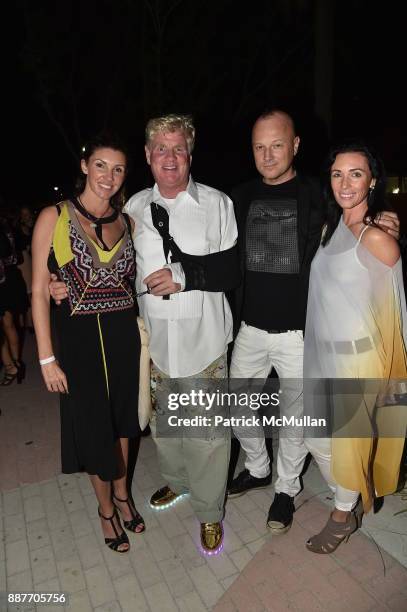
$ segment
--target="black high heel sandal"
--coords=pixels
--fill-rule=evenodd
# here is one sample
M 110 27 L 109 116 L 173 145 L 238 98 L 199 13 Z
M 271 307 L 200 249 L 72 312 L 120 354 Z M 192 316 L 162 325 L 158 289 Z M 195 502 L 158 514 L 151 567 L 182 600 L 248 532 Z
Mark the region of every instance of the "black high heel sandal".
M 358 529 L 359 527 L 360 529 L 362 525 L 362 521 L 364 514 L 364 509 L 363 504 L 362 497 L 360 496 L 356 505 L 353 509 L 352 512 L 354 514 Z
M 23 361 L 19 360 L 13 360 L 14 363 L 17 368 L 18 372 L 17 373 L 17 384 L 21 384 L 25 377 L 26 371 L 26 365 Z
M 13 362 L 4 366 L 4 373 L 3 377 L 0 382 L 0 386 L 9 386 L 15 381 L 13 380 L 17 380 L 17 383 L 21 382 L 18 378 L 19 373 L 19 369 L 17 365 Z M 12 373 L 9 371 L 13 366 L 16 367 L 16 372 Z
M 127 535 L 124 530 L 122 532 L 119 536 L 119 534 L 115 524 L 114 524 L 113 520 L 116 516 L 119 526 L 120 526 L 120 521 L 115 508 L 111 517 L 106 517 L 102 515 L 98 507 L 98 513 L 99 517 L 103 519 L 110 522 L 112 526 L 116 536 L 116 538 L 105 538 L 105 544 L 111 549 L 116 552 L 121 553 L 127 553 L 130 549 L 129 540 Z M 128 548 L 123 550 L 119 550 L 119 546 L 124 544 L 128 544 Z
M 127 521 L 123 519 L 123 524 L 126 529 L 136 534 L 143 533 L 145 530 L 145 523 L 143 518 L 140 514 L 134 506 L 134 509 L 130 502 L 128 496 L 125 500 L 117 498 L 113 493 L 113 501 L 115 500 L 122 503 L 127 503 L 129 509 L 133 519 Z M 115 506 L 119 511 L 122 515 L 122 512 L 115 503 Z M 138 526 L 143 528 L 142 529 L 136 530 Z

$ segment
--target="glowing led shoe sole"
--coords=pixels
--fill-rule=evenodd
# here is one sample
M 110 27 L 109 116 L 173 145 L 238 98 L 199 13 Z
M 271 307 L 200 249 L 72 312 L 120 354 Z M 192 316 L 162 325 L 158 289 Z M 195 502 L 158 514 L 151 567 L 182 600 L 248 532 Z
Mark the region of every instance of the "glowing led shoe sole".
M 201 538 L 201 544 L 202 552 L 206 555 L 210 556 L 219 554 L 223 548 L 223 528 L 221 522 L 216 522 L 214 523 L 201 523 L 201 530 L 200 534 Z
M 172 506 L 176 503 L 186 495 L 186 493 L 178 494 L 172 491 L 169 486 L 165 486 L 154 493 L 150 499 L 150 505 L 153 509 L 158 510 L 163 510 Z

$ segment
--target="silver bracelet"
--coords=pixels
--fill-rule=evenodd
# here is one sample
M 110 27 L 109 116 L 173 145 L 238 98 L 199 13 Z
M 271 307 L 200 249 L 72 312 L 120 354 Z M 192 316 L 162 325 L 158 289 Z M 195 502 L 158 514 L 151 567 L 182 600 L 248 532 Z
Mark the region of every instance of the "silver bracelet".
M 44 365 L 48 364 L 52 362 L 56 361 L 56 359 L 54 355 L 53 355 L 49 357 L 44 359 L 40 359 L 39 362 L 41 366 Z

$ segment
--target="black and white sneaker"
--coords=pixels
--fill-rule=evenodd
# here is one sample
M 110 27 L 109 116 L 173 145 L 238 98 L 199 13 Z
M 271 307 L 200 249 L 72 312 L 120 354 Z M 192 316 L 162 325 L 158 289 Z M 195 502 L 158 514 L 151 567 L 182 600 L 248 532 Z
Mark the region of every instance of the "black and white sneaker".
M 293 520 L 293 515 L 295 511 L 294 498 L 285 493 L 276 493 L 268 514 L 267 525 L 271 532 L 276 535 L 286 533 L 291 527 Z
M 271 483 L 272 477 L 271 473 L 267 476 L 263 478 L 259 478 L 255 477 L 250 474 L 249 470 L 244 469 L 232 482 L 227 491 L 229 497 L 231 498 L 240 496 L 244 494 L 248 491 L 254 489 L 258 489 L 267 487 Z

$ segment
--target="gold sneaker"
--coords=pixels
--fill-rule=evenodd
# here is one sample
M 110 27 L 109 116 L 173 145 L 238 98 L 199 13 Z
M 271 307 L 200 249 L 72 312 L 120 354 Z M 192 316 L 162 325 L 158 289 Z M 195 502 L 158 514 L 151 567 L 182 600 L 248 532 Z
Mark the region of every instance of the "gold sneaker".
M 221 522 L 217 522 L 213 523 L 201 523 L 201 545 L 204 553 L 208 555 L 216 555 L 222 550 L 223 546 L 223 528 Z
M 185 494 L 178 494 L 172 491 L 168 485 L 160 489 L 155 492 L 150 499 L 150 506 L 155 509 L 164 509 L 169 507 L 175 504 L 178 500 L 182 498 Z

